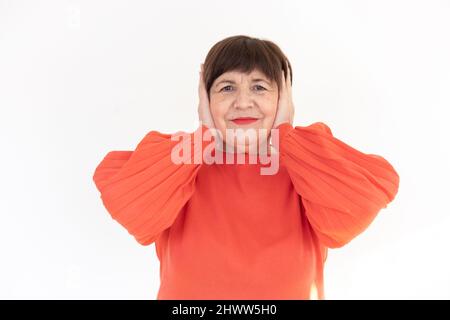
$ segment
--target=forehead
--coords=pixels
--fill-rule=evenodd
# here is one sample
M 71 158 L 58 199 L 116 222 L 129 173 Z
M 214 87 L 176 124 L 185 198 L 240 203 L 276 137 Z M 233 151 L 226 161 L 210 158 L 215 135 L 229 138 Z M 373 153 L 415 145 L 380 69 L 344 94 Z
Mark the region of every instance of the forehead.
M 263 73 L 257 69 L 253 69 L 250 73 L 246 73 L 239 71 L 234 70 L 232 71 L 228 71 L 220 75 L 216 80 L 216 82 L 225 80 L 229 80 L 240 81 L 241 79 L 245 79 L 247 78 L 251 80 L 256 79 L 262 79 L 271 82 L 268 77 L 266 77 L 264 73 Z

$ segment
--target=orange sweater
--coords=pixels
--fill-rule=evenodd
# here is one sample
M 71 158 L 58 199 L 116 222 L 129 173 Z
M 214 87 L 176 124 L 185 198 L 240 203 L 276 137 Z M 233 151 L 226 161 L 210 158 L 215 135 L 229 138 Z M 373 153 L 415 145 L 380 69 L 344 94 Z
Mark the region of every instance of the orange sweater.
M 170 139 L 170 134 L 151 131 L 143 138 L 134 151 L 110 151 L 96 168 L 93 178 L 107 212 L 144 246 L 154 242 L 160 263 L 160 286 L 157 299 L 311 299 L 315 293 L 317 298 L 324 299 L 323 270 L 328 248 L 342 247 L 367 228 L 380 210 L 393 200 L 398 191 L 399 177 L 393 167 L 382 157 L 360 152 L 334 137 L 329 127 L 320 121 L 307 126 L 295 126 L 283 122 L 279 127 L 279 141 L 280 167 L 276 175 L 260 175 L 261 163 L 255 164 L 174 164 L 171 160 L 171 149 L 177 142 Z M 208 127 L 199 125 L 197 132 L 203 133 Z M 203 148 L 214 142 L 203 142 Z

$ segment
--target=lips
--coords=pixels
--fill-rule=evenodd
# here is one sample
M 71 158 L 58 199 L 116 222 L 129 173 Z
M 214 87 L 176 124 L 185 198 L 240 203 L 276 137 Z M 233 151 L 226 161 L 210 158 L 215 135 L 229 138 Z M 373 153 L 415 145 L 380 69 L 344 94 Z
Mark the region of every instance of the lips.
M 237 118 L 232 120 L 235 124 L 242 125 L 249 124 L 255 122 L 260 119 L 249 117 L 240 117 L 242 118 Z

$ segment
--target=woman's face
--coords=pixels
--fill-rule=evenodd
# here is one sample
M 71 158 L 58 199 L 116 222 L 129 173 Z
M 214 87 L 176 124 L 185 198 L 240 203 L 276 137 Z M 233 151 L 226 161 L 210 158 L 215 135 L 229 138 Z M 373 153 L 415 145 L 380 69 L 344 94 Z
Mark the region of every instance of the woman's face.
M 245 142 L 241 140 L 237 139 L 234 143 L 240 151 L 244 150 L 248 151 L 249 146 L 266 142 L 270 135 L 270 131 L 274 122 L 278 103 L 278 88 L 275 81 L 271 81 L 259 70 L 255 69 L 249 74 L 243 73 L 239 71 L 231 71 L 224 73 L 217 78 L 213 83 L 210 90 L 210 107 L 216 130 L 220 131 L 227 145 L 233 145 L 233 141 L 226 140 L 226 130 L 230 128 L 233 132 L 237 132 L 233 129 L 241 128 L 245 134 Z M 258 134 L 260 134 L 264 141 L 258 140 Z M 247 121 L 238 118 L 254 118 Z M 257 135 L 252 135 L 247 131 L 254 131 Z

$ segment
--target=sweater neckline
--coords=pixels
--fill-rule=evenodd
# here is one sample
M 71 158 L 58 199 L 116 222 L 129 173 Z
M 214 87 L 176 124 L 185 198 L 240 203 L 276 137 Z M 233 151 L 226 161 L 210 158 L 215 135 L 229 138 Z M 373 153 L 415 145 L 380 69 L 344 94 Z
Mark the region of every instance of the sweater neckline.
M 269 150 L 266 155 L 262 154 L 252 154 L 247 152 L 243 153 L 230 152 L 226 150 L 214 149 L 212 153 L 213 158 L 216 157 L 222 160 L 221 163 L 215 163 L 222 165 L 222 164 L 238 166 L 266 165 L 270 166 L 270 162 L 272 159 L 271 154 L 275 154 L 274 152 Z

